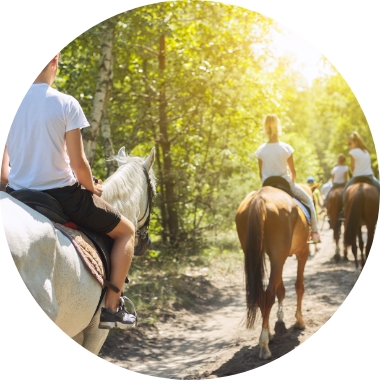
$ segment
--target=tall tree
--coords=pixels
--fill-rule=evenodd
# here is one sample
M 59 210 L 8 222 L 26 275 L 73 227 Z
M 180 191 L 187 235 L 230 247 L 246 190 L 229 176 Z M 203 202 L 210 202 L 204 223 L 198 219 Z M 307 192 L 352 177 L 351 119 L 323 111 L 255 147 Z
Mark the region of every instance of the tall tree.
M 86 145 L 89 151 L 95 174 L 102 178 L 113 171 L 105 159 L 111 155 L 114 147 L 124 146 L 130 154 L 145 155 L 152 146 L 156 147 L 156 172 L 158 179 L 158 192 L 150 231 L 161 235 L 162 240 L 178 250 L 178 242 L 202 241 L 206 236 L 219 230 L 231 228 L 235 210 L 245 194 L 261 185 L 255 151 L 265 140 L 261 125 L 265 113 L 277 113 L 284 126 L 283 139 L 294 146 L 298 180 L 302 182 L 309 175 L 328 173 L 337 153 L 347 152 L 345 140 L 349 131 L 356 129 L 363 135 L 372 152 L 375 166 L 377 162 L 369 129 L 364 116 L 353 94 L 339 75 L 331 75 L 321 78 L 310 88 L 302 76 L 292 69 L 292 61 L 287 57 L 276 57 L 272 52 L 272 35 L 281 28 L 271 20 L 259 14 L 241 8 L 208 1 L 178 1 L 161 3 L 134 9 L 107 21 L 112 26 L 105 29 L 103 23 L 84 33 L 63 50 L 60 74 L 56 86 L 78 98 L 87 114 L 95 120 L 91 128 L 102 126 L 102 141 L 93 130 L 89 131 Z M 113 62 L 104 63 L 105 55 L 103 48 L 112 52 Z M 112 41 L 111 50 L 105 42 Z
M 93 103 L 89 120 L 91 127 L 83 130 L 83 143 L 86 156 L 91 166 L 93 165 L 97 146 L 97 140 L 103 116 L 105 112 L 110 91 L 109 90 L 112 86 L 112 71 L 113 59 L 112 55 L 113 43 L 113 32 L 115 23 L 115 19 L 109 19 L 99 25 L 99 33 L 101 57 L 100 59 L 95 93 L 93 97 Z

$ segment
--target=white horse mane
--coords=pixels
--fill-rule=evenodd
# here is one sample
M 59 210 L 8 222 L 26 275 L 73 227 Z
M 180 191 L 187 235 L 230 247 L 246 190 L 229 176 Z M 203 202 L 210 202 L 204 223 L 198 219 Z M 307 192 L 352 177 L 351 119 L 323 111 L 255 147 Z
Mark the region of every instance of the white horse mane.
M 141 204 L 145 204 L 147 196 L 147 188 L 146 179 L 143 170 L 145 160 L 140 157 L 127 155 L 123 156 L 118 155 L 110 158 L 107 160 L 116 160 L 119 166 L 118 170 L 113 174 L 104 182 L 102 198 L 116 208 L 121 214 L 129 219 L 137 228 L 137 222 L 140 215 Z M 149 169 L 149 177 L 154 196 L 156 192 L 156 178 L 152 169 Z

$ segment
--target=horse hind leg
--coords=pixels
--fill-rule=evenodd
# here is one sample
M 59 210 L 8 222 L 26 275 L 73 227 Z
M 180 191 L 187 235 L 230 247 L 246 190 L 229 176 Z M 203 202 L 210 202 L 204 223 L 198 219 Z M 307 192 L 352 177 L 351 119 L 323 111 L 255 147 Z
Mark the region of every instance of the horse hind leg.
M 357 276 L 358 276 L 360 272 L 358 260 L 357 256 L 357 252 L 358 248 L 357 246 L 356 237 L 351 247 L 352 252 L 354 257 L 355 263 L 355 268 L 356 268 L 355 272 Z
M 360 225 L 358 232 L 359 247 L 361 255 L 361 268 L 363 268 L 365 263 L 365 261 L 364 254 L 365 256 L 364 247 L 364 243 L 362 233 L 361 227 Z
M 334 258 L 335 262 L 339 262 L 341 258 L 340 255 L 339 241 L 338 243 L 337 241 L 335 249 L 335 253 Z
M 261 309 L 263 321 L 262 324 L 262 329 L 259 340 L 260 351 L 259 356 L 260 359 L 269 359 L 272 355 L 268 345 L 270 340 L 271 336 L 269 329 L 269 318 L 271 309 L 275 301 L 275 293 L 273 288 L 271 284 L 269 284 L 267 289 L 265 293 L 265 298 L 264 305 Z
M 341 258 L 340 253 L 339 243 L 341 227 L 341 221 L 338 220 L 334 229 L 334 238 L 336 245 L 334 258 L 335 260 L 335 262 L 339 262 Z
M 282 280 L 282 266 L 280 270 L 275 269 L 274 271 L 272 267 L 269 283 L 265 292 L 263 306 L 262 304 L 260 308 L 262 313 L 263 322 L 262 323 L 262 329 L 259 340 L 260 351 L 259 358 L 264 359 L 268 359 L 272 356 L 271 352 L 268 347 L 270 338 L 269 325 L 269 320 L 270 312 L 272 307 L 275 302 L 276 293 L 279 285 Z
M 297 256 L 298 263 L 297 270 L 297 278 L 295 283 L 295 287 L 297 295 L 297 307 L 295 316 L 296 320 L 294 327 L 300 329 L 305 329 L 305 324 L 303 320 L 302 311 L 302 302 L 304 291 L 304 269 L 306 264 L 307 258 L 307 254 L 302 254 L 304 255 Z
M 344 249 L 343 251 L 344 255 L 343 259 L 345 260 L 343 261 L 348 261 L 348 249 L 346 245 L 344 245 Z
M 343 241 L 343 259 L 346 263 L 348 260 L 348 248 L 344 241 L 344 238 Z M 341 223 L 339 231 L 341 235 L 342 234 L 341 229 L 342 231 L 342 226 L 343 224 Z
M 101 349 L 108 335 L 109 330 L 105 329 L 98 329 L 100 318 L 101 307 L 99 307 L 96 313 L 93 317 L 89 325 L 83 331 L 83 339 L 82 346 L 89 351 L 97 355 Z M 104 299 L 101 305 L 104 308 Z
M 277 320 L 275 326 L 275 330 L 276 334 L 282 334 L 286 332 L 286 329 L 285 324 L 283 320 L 284 316 L 283 307 L 283 301 L 285 297 L 285 289 L 282 279 L 281 282 L 277 289 L 276 296 L 277 294 L 278 303 Z

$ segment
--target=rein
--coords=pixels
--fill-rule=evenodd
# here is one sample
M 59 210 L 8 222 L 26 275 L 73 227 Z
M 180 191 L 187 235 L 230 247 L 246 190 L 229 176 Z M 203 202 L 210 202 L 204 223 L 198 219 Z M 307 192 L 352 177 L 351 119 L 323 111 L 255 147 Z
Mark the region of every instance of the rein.
M 146 208 L 144 213 L 142 217 L 138 220 L 137 224 L 143 220 L 146 216 L 148 213 L 148 215 L 143 225 L 137 230 L 135 235 L 140 239 L 145 239 L 146 237 L 150 222 L 150 215 L 152 206 L 153 194 L 153 189 L 150 180 L 148 172 L 144 166 L 143 167 L 143 171 L 147 181 L 148 191 L 148 200 Z

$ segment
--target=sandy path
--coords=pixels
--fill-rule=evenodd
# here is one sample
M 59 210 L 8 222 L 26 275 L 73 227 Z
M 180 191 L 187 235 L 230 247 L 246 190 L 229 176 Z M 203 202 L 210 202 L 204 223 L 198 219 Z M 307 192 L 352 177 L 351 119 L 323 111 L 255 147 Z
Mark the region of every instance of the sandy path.
M 241 323 L 245 313 L 245 304 L 242 272 L 236 276 L 233 283 L 226 284 L 222 281 L 213 284 L 214 294 L 207 306 L 188 312 L 181 312 L 174 320 L 156 323 L 156 328 L 144 328 L 136 329 L 130 334 L 114 334 L 108 338 L 100 354 L 105 359 L 124 368 L 149 375 L 167 378 L 210 378 L 226 376 L 243 372 L 268 363 L 258 358 L 258 339 L 260 331 L 260 320 L 253 331 L 247 331 Z M 323 242 L 320 246 L 320 251 L 314 255 L 314 246 L 305 270 L 305 292 L 303 304 L 303 312 L 306 328 L 303 332 L 292 327 L 295 321 L 296 295 L 294 287 L 297 262 L 295 258 L 290 257 L 285 264 L 283 276 L 286 293 L 284 303 L 285 323 L 288 330 L 285 334 L 275 334 L 274 339 L 270 346 L 274 360 L 292 350 L 314 333 L 329 319 L 345 299 L 355 283 L 356 277 L 351 253 L 349 253 L 349 262 L 336 263 L 331 259 L 334 254 L 334 245 L 332 241 L 332 231 L 325 226 Z M 271 311 L 271 329 L 273 330 L 276 319 L 277 305 Z

